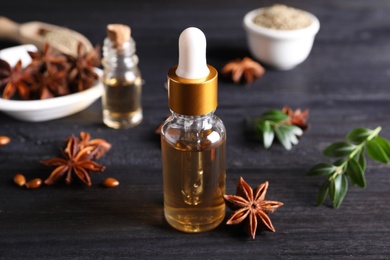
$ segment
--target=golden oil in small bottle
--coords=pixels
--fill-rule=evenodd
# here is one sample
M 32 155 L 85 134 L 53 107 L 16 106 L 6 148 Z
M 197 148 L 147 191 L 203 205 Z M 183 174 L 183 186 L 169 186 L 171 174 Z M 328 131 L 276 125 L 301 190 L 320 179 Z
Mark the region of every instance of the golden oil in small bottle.
M 226 162 L 226 131 L 222 122 L 214 113 L 217 106 L 217 93 L 218 73 L 214 67 L 207 65 L 205 56 L 206 44 L 205 36 L 199 29 L 191 27 L 183 31 L 179 39 L 179 64 L 168 71 L 168 78 L 169 106 L 173 116 L 168 118 L 162 127 L 161 134 L 163 173 L 164 201 L 164 212 L 167 222 L 176 229 L 190 233 L 207 231 L 216 227 L 223 221 L 225 214 L 225 205 L 223 197 L 225 190 Z
M 102 96 L 103 122 L 108 126 L 116 129 L 133 127 L 139 124 L 142 120 L 142 106 L 141 102 L 142 86 L 142 80 L 140 71 L 138 67 L 138 58 L 135 52 L 135 43 L 133 39 L 130 35 L 130 29 L 128 26 L 119 24 L 111 24 L 107 26 L 107 37 L 104 42 L 103 51 L 103 58 L 102 62 L 104 69 L 103 81 L 104 91 Z

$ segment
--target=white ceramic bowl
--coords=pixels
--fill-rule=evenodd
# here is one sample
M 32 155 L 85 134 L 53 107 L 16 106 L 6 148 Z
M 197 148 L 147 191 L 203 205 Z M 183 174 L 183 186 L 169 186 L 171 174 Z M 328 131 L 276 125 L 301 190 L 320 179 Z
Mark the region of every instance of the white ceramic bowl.
M 29 100 L 25 101 L 15 100 L 9 100 L 0 98 L 0 111 L 13 117 L 25 121 L 38 122 L 61 118 L 78 112 L 83 110 L 89 106 L 101 96 L 103 88 L 102 82 L 97 81 L 95 85 L 84 91 L 64 96 L 41 100 Z M 4 59 L 14 64 L 16 59 L 22 58 L 24 64 L 28 64 L 28 57 L 26 57 L 27 49 L 32 50 L 31 45 L 24 45 L 20 46 L 14 47 L 0 51 L 0 58 Z M 100 77 L 102 74 L 102 70 L 95 68 Z M 8 57 L 12 57 L 12 60 L 7 60 Z
M 308 56 L 311 50 L 316 35 L 320 27 L 319 21 L 313 14 L 306 12 L 310 17 L 313 22 L 306 28 L 294 30 L 278 30 L 266 28 L 258 25 L 253 22 L 253 20 L 264 8 L 260 8 L 249 12 L 244 16 L 243 23 L 247 36 L 248 43 L 251 54 L 257 59 L 265 64 L 280 70 L 288 70 L 293 68 L 304 61 Z

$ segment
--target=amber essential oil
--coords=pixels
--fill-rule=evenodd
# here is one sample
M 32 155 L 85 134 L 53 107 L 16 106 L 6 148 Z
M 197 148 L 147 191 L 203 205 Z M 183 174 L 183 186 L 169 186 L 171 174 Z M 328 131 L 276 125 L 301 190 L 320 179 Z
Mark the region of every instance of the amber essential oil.
M 221 119 L 214 114 L 217 107 L 218 81 L 218 71 L 206 63 L 206 38 L 202 31 L 194 27 L 189 27 L 180 34 L 179 41 L 179 64 L 170 68 L 168 72 L 168 105 L 172 114 L 161 127 L 161 138 L 163 169 L 164 203 L 164 210 L 165 218 L 171 226 L 181 231 L 192 233 L 208 231 L 216 227 L 223 221 L 225 214 L 225 205 L 223 197 L 225 193 L 226 163 L 226 129 Z
M 120 24 L 109 24 L 107 27 L 107 37 L 104 41 L 103 50 L 103 57 L 102 62 L 104 70 L 103 79 L 104 90 L 102 96 L 103 121 L 107 126 L 115 129 L 128 128 L 133 127 L 141 123 L 142 119 L 142 107 L 141 100 L 142 82 L 141 73 L 138 67 L 138 57 L 135 52 L 136 51 L 135 42 L 131 36 L 131 31 L 129 26 Z
M 112 128 L 118 129 L 121 128 L 129 128 L 138 125 L 142 120 L 141 94 L 142 86 L 142 81 L 140 77 L 137 77 L 133 82 L 121 81 L 116 78 L 112 78 L 107 80 L 104 85 L 104 95 L 102 96 L 103 116 L 103 120 L 106 125 Z
M 209 143 L 205 143 L 199 147 L 193 147 L 180 141 L 172 146 L 163 136 L 162 141 L 163 170 L 164 188 L 164 212 L 166 220 L 170 225 L 179 230 L 190 233 L 207 231 L 216 227 L 223 221 L 225 214 L 225 204 L 223 198 L 225 191 L 226 161 L 225 148 L 225 139 L 213 144 Z

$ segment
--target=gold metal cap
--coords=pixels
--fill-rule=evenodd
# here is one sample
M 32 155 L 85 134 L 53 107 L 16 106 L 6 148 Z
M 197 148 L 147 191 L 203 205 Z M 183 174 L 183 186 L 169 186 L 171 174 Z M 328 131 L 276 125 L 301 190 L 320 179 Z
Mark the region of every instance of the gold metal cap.
M 170 109 L 176 113 L 184 115 L 193 116 L 203 115 L 211 112 L 216 109 L 218 100 L 218 72 L 214 67 L 207 65 L 210 71 L 209 75 L 207 77 L 199 79 L 188 79 L 182 78 L 176 75 L 176 71 L 177 65 L 171 68 L 168 73 L 168 104 Z

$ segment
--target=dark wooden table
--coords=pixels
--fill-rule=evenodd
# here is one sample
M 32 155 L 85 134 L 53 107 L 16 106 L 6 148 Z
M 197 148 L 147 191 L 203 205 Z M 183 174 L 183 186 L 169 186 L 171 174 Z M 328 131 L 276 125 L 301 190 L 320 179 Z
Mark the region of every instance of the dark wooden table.
M 196 26 L 204 31 L 208 40 L 208 62 L 219 69 L 229 60 L 250 55 L 247 48 L 242 19 L 246 12 L 261 6 L 271 5 L 274 1 L 205 1 L 101 1 L 14 1 L 1 1 L 0 14 L 21 23 L 36 20 L 68 27 L 84 34 L 95 44 L 102 44 L 107 23 L 125 23 L 132 27 L 144 80 L 143 97 L 144 120 L 140 126 L 129 130 L 112 130 L 102 125 L 100 100 L 82 112 L 62 119 L 39 123 L 22 122 L 0 113 L 0 135 L 7 135 L 13 140 L 9 145 L 0 147 L 0 259 L 105 258 L 212 259 L 388 259 L 390 255 L 390 167 L 369 161 L 366 174 L 367 189 L 351 186 L 342 206 L 336 210 L 327 206 L 315 207 L 315 199 L 322 179 L 304 177 L 304 173 L 314 164 L 329 160 L 322 155 L 322 150 L 330 143 L 342 139 L 352 129 L 358 126 L 372 128 L 382 125 L 382 136 L 390 138 L 390 2 L 386 0 L 322 1 L 287 0 L 282 2 L 312 12 L 320 19 L 321 27 L 310 56 L 303 64 L 290 71 L 267 70 L 266 75 L 249 87 L 233 84 L 226 80 L 220 79 L 218 114 L 225 123 L 228 134 L 227 157 L 227 194 L 234 194 L 237 180 L 242 175 L 250 185 L 255 186 L 267 180 L 271 183 L 266 198 L 284 202 L 284 206 L 271 215 L 277 233 L 262 232 L 253 240 L 238 228 L 222 224 L 213 231 L 197 234 L 182 233 L 169 227 L 163 216 L 163 204 L 161 158 L 159 139 L 153 132 L 168 112 L 166 91 L 163 87 L 168 69 L 177 62 L 177 40 L 181 31 L 188 26 Z M 90 132 L 94 138 L 103 138 L 113 144 L 112 150 L 99 161 L 107 167 L 104 173 L 92 175 L 93 186 L 88 188 L 80 184 L 45 186 L 37 190 L 22 189 L 13 184 L 12 177 L 20 172 L 30 179 L 34 177 L 47 178 L 50 169 L 39 164 L 40 161 L 57 155 L 65 137 L 82 131 Z M 279 109 L 285 106 L 310 109 L 310 130 L 305 133 L 298 146 L 287 152 L 278 144 L 268 150 L 245 137 L 244 120 L 246 116 L 256 116 L 271 108 Z M 122 184 L 113 190 L 104 188 L 99 184 L 107 176 L 118 178 Z M 10 47 L 18 43 L 0 40 L 0 48 Z

